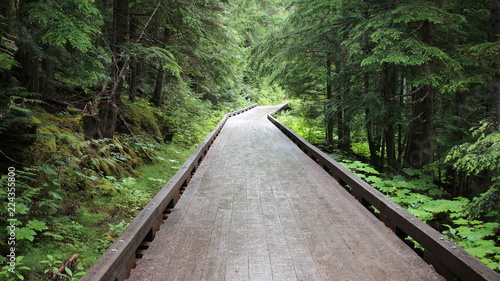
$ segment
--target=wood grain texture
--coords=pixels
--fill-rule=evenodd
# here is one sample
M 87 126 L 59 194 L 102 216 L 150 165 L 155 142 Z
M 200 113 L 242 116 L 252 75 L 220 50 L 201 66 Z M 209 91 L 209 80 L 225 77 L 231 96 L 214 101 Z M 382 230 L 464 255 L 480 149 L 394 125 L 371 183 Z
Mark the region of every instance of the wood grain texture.
M 308 157 L 270 122 L 266 116 L 277 107 L 258 107 L 252 110 L 229 119 L 190 182 L 188 187 L 129 279 L 130 281 L 177 280 L 420 280 L 443 280 L 438 274 L 395 235 L 361 205 L 322 168 Z

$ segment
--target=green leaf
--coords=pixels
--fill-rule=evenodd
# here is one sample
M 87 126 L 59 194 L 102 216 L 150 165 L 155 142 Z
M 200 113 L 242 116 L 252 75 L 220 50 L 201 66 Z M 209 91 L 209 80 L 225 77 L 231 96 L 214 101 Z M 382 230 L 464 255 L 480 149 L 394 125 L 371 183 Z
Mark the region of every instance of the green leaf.
M 429 221 L 433 219 L 434 219 L 434 215 L 430 212 L 421 209 L 417 209 L 409 208 L 408 211 L 423 221 Z
M 26 227 L 20 227 L 16 229 L 16 238 L 19 240 L 27 240 L 33 242 L 35 237 L 36 233 L 33 229 Z
M 58 234 L 57 234 L 50 232 L 44 232 L 43 235 L 52 237 L 54 239 L 58 241 L 60 241 L 64 240 L 64 237 Z
M 368 181 L 366 182 L 375 183 L 383 181 L 383 179 L 379 177 L 375 176 L 369 176 L 364 180 Z
M 429 190 L 428 193 L 431 196 L 439 196 L 444 195 L 443 191 L 439 190 L 441 189 L 435 188 L 433 188 Z
M 463 218 L 458 218 L 460 219 L 453 220 L 453 223 L 460 225 L 464 225 L 469 224 L 469 221 Z
M 40 231 L 48 229 L 45 222 L 37 220 L 30 220 L 26 226 L 37 231 Z
M 19 214 L 24 214 L 22 215 L 28 214 L 28 213 L 30 209 L 26 204 L 22 203 L 17 203 L 16 206 L 16 213 Z
M 425 210 L 434 213 L 449 212 L 454 211 L 452 212 L 456 212 L 463 209 L 463 207 L 464 203 L 459 201 L 442 199 L 440 200 L 436 200 L 425 203 L 422 207 Z

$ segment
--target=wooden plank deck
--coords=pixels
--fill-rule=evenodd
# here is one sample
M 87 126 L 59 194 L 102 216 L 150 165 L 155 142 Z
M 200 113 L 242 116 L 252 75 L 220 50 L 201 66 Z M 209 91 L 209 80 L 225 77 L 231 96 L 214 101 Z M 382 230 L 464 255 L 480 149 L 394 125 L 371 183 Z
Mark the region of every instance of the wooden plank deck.
M 229 119 L 195 174 L 181 198 L 129 279 L 130 281 L 177 280 L 400 280 L 444 280 L 432 268 L 360 204 L 317 164 L 306 155 L 267 120 L 266 116 L 277 108 L 262 106 Z

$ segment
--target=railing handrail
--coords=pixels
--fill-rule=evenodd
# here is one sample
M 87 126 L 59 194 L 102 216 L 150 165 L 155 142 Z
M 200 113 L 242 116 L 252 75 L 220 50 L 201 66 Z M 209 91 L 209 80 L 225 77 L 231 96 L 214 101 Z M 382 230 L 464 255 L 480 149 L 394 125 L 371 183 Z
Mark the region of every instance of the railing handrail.
M 136 251 L 145 239 L 150 236 L 151 241 L 162 224 L 163 214 L 166 209 L 174 206 L 180 196 L 180 191 L 183 186 L 187 186 L 190 179 L 207 153 L 215 139 L 222 129 L 228 118 L 232 117 L 258 106 L 254 104 L 245 108 L 226 114 L 211 133 L 204 140 L 176 173 L 148 204 L 144 208 L 125 230 L 84 275 L 81 280 L 86 281 L 121 281 L 128 278 L 131 269 L 135 267 L 136 259 Z
M 472 281 L 487 280 L 500 280 L 500 275 L 451 241 L 434 229 L 385 196 L 380 192 L 304 139 L 285 125 L 269 114 L 268 119 L 276 126 L 303 151 L 326 170 L 346 188 L 347 184 L 351 189 L 351 194 L 355 197 L 366 207 L 372 206 L 379 211 L 379 219 L 395 232 L 398 237 L 403 240 L 408 236 L 412 238 L 425 249 L 423 255 L 424 260 L 433 266 L 437 272 L 448 280 L 468 280 Z

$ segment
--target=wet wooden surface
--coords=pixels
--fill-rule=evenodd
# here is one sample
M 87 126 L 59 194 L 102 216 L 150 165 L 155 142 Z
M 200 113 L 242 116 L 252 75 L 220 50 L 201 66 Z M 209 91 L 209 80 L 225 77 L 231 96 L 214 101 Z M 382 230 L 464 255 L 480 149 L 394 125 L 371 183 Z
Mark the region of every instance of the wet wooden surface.
M 131 276 L 129 281 L 178 280 L 400 280 L 443 280 L 440 276 L 426 263 L 362 206 L 329 175 L 307 156 L 265 118 L 277 107 L 258 107 L 250 111 L 229 119 L 168 219 Z

